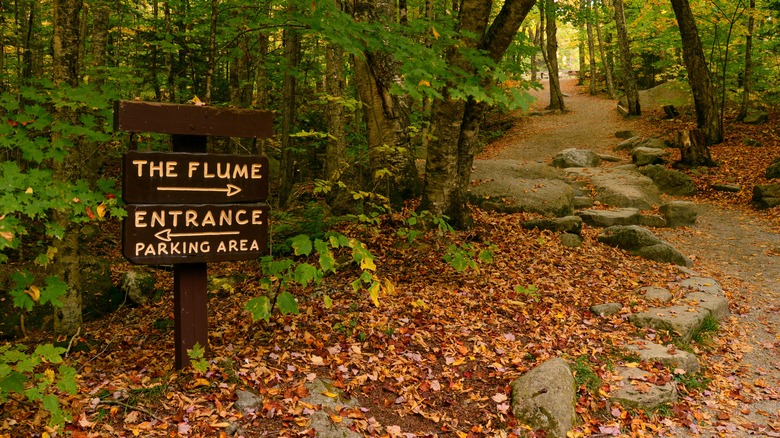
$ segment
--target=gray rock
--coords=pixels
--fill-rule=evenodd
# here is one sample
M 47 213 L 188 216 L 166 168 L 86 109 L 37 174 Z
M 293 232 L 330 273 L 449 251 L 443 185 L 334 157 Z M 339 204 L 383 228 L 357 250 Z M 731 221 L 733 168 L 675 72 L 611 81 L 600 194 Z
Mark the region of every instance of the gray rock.
M 618 403 L 624 406 L 645 409 L 652 409 L 667 403 L 674 403 L 677 399 L 677 391 L 674 382 L 668 382 L 663 385 L 657 385 L 648 381 L 648 376 L 650 373 L 638 368 L 626 367 L 617 367 L 616 372 L 623 377 L 620 388 L 610 394 L 610 400 Z
M 618 225 L 603 229 L 597 238 L 599 242 L 626 250 L 631 251 L 635 251 L 642 248 L 660 244 L 662 241 L 651 232 L 643 227 L 634 225 L 622 226 Z
M 768 112 L 761 110 L 752 110 L 742 121 L 743 123 L 748 124 L 763 124 L 769 122 L 769 116 Z
M 643 294 L 646 300 L 657 301 L 663 303 L 668 302 L 672 300 L 673 296 L 669 290 L 665 288 L 659 287 L 650 286 L 646 286 L 641 288 L 637 290 L 637 293 Z
M 754 186 L 753 190 L 752 203 L 760 208 L 771 208 L 780 205 L 780 184 L 768 184 L 766 185 L 758 185 Z
M 650 137 L 644 139 L 636 145 L 637 147 L 641 147 L 655 149 L 666 149 L 667 145 L 662 139 L 655 137 Z
M 736 193 L 741 192 L 742 188 L 741 186 L 733 184 L 717 183 L 716 184 L 712 184 L 711 187 L 713 190 L 727 192 L 732 192 Z
M 634 149 L 637 145 L 643 141 L 643 138 L 638 136 L 634 136 L 620 142 L 613 148 L 616 151 L 630 151 Z
M 659 362 L 673 369 L 681 369 L 690 374 L 696 373 L 700 371 L 700 364 L 696 356 L 689 352 L 676 348 L 671 344 L 667 347 L 646 341 L 641 340 L 627 345 L 627 349 L 639 355 L 640 359 L 652 363 Z
M 646 147 L 635 147 L 631 152 L 632 162 L 638 166 L 643 166 L 653 164 L 665 163 L 668 156 L 669 152 L 663 149 Z
M 599 316 L 604 317 L 612 316 L 620 312 L 623 306 L 619 303 L 605 303 L 591 306 L 590 309 L 591 312 Z
M 566 233 L 562 233 L 559 237 L 561 244 L 566 247 L 573 248 L 577 248 L 582 246 L 582 238 L 578 234 Z
M 245 415 L 249 413 L 256 412 L 262 407 L 263 397 L 260 395 L 250 391 L 244 390 L 237 390 L 236 393 L 237 399 L 234 406 L 238 411 Z
M 573 208 L 576 210 L 593 207 L 594 203 L 593 199 L 589 196 L 575 196 L 573 200 Z
M 666 220 L 661 216 L 657 215 L 643 214 L 638 214 L 636 224 L 645 227 L 654 227 L 658 228 L 667 226 Z
M 755 147 L 761 147 L 763 146 L 761 142 L 757 140 L 750 138 L 744 138 L 742 143 L 746 146 Z
M 563 179 L 563 175 L 560 170 L 543 163 L 521 163 L 515 160 L 475 160 L 474 165 L 474 170 L 471 176 L 472 181 L 493 179 L 500 175 L 510 178 L 517 179 Z
M 595 200 L 612 207 L 635 208 L 642 210 L 650 209 L 660 202 L 660 191 L 651 179 L 636 172 L 621 170 L 614 170 L 594 175 L 591 180 L 596 192 Z
M 650 308 L 643 312 L 637 313 L 630 316 L 629 320 L 639 327 L 647 327 L 659 330 L 667 330 L 676 334 L 686 342 L 690 341 L 692 336 L 702 325 L 709 312 L 705 309 L 692 306 L 682 305 L 675 305 L 677 306 Z
M 634 253 L 636 255 L 646 259 L 661 262 L 670 263 L 682 266 L 693 267 L 694 263 L 686 256 L 667 242 L 661 242 L 657 244 L 648 246 L 637 249 Z
M 500 177 L 493 180 L 479 182 L 476 186 L 471 187 L 471 200 L 485 209 L 506 213 L 529 212 L 555 217 L 570 215 L 573 211 L 573 190 L 570 185 L 561 180 L 543 179 L 521 179 Z
M 601 160 L 597 154 L 592 151 L 573 148 L 569 148 L 560 152 L 553 158 L 552 163 L 553 166 L 562 168 L 577 167 L 596 167 L 600 164 Z
M 579 235 L 581 231 L 583 220 L 578 216 L 564 216 L 566 217 L 554 218 L 549 218 L 535 219 L 524 222 L 522 226 L 527 229 L 532 229 L 537 228 L 541 230 L 547 230 L 555 232 L 559 232 L 570 233 Z
M 725 293 L 717 280 L 709 277 L 701 277 L 697 275 L 686 279 L 675 282 L 680 286 L 684 288 L 693 289 L 694 291 L 706 293 L 715 296 L 725 296 Z
M 701 292 L 696 292 L 685 295 L 685 302 L 689 304 L 696 303 L 701 308 L 706 310 L 714 318 L 719 321 L 723 320 L 729 313 L 729 300 L 724 296 L 717 296 Z
M 511 406 L 513 415 L 522 423 L 529 425 L 534 430 L 543 429 L 547 437 L 554 438 L 565 438 L 568 431 L 571 430 L 576 420 L 576 416 L 574 408 L 576 403 L 576 391 L 574 379 L 567 363 L 562 358 L 552 358 L 512 382 Z
M 315 437 L 320 438 L 360 438 L 362 435 L 349 429 L 355 421 L 344 416 L 340 423 L 335 423 L 331 420 L 330 413 L 338 414 L 338 410 L 342 407 L 352 407 L 357 406 L 357 401 L 345 398 L 340 390 L 334 386 L 330 381 L 316 379 L 306 384 L 309 395 L 301 400 L 305 403 L 320 407 L 311 414 L 309 427 L 315 431 Z M 331 397 L 332 394 L 336 394 L 336 397 Z
M 640 168 L 639 172 L 653 180 L 659 188 L 661 192 L 675 196 L 690 196 L 695 195 L 698 191 L 696 186 L 691 177 L 680 171 L 665 168 L 664 166 L 652 164 Z
M 623 208 L 612 210 L 583 210 L 576 213 L 584 223 L 594 227 L 608 227 L 616 225 L 633 225 L 637 224 L 639 212 L 636 208 Z
M 687 201 L 674 201 L 661 205 L 659 209 L 666 221 L 668 227 L 677 227 L 694 225 L 698 215 L 695 202 Z
M 138 305 L 143 305 L 153 298 L 156 292 L 155 286 L 156 278 L 154 274 L 145 270 L 135 269 L 125 272 L 122 281 L 121 289 L 130 301 Z
M 780 159 L 776 159 L 766 170 L 766 177 L 767 179 L 771 179 L 780 178 Z
M 605 154 L 598 154 L 599 158 L 603 161 L 608 162 L 618 162 L 623 161 L 623 158 Z
M 626 139 L 640 136 L 635 131 L 629 130 L 620 130 L 615 133 L 615 137 L 618 138 L 622 139 Z

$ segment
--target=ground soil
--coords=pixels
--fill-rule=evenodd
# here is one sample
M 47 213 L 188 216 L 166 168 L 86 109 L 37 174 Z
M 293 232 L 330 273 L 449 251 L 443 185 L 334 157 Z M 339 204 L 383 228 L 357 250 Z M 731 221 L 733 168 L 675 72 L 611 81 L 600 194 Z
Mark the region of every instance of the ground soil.
M 730 299 L 731 316 L 725 320 L 717 339 L 713 339 L 709 349 L 697 352 L 707 375 L 712 379 L 710 386 L 695 403 L 700 409 L 692 421 L 693 427 L 673 430 L 678 436 L 698 432 L 705 436 L 737 436 L 758 435 L 779 436 L 777 428 L 780 423 L 780 359 L 777 352 L 780 345 L 780 236 L 777 231 L 779 223 L 774 213 L 757 211 L 744 202 L 745 194 L 728 202 L 719 202 L 706 187 L 701 187 L 702 195 L 697 197 L 699 216 L 696 226 L 677 229 L 656 229 L 655 234 L 669 241 L 695 261 L 695 270 L 718 280 L 724 287 Z M 659 109 L 647 108 L 643 117 L 625 119 L 617 113 L 614 100 L 589 95 L 586 87 L 576 87 L 576 78 L 562 81 L 569 111 L 522 118 L 503 138 L 487 147 L 481 158 L 500 158 L 549 162 L 558 151 L 574 147 L 615 155 L 612 149 L 619 140 L 614 137 L 617 131 L 630 129 L 644 136 L 664 135 L 670 123 L 682 123 L 662 120 Z M 548 101 L 546 89 L 535 92 L 539 98 L 531 110 L 540 111 Z M 729 152 L 721 150 L 722 169 L 728 171 Z M 778 148 L 774 141 L 770 147 Z

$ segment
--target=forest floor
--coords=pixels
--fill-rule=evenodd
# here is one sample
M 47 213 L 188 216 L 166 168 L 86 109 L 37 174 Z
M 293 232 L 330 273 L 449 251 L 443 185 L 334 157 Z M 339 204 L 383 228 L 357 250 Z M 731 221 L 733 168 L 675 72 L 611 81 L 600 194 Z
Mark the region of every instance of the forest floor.
M 692 172 L 702 192 L 693 199 L 701 205 L 698 225 L 676 230 L 654 230 L 695 260 L 695 269 L 720 281 L 731 300 L 731 314 L 713 336 L 681 346 L 697 353 L 704 370 L 697 376 L 679 376 L 649 364 L 635 364 L 677 381 L 681 397 L 675 404 L 650 412 L 609 404 L 609 392 L 615 388 L 614 366 L 632 360 L 623 347 L 630 338 L 653 338 L 655 342 L 675 343 L 674 335 L 633 327 L 626 316 L 652 306 L 634 291 L 643 286 L 666 286 L 682 275 L 676 267 L 641 259 L 596 242 L 597 230 L 584 226 L 582 248 L 564 248 L 553 233 L 522 229 L 521 223 L 536 216 L 529 214 L 496 214 L 474 209 L 475 227 L 469 232 L 450 234 L 422 228 L 414 241 L 398 237 L 398 229 L 413 228 L 407 220 L 415 206 L 382 218 L 379 224 L 342 223 L 337 230 L 363 241 L 376 256 L 374 276 L 387 286 L 374 304 L 365 290 L 355 292 L 351 284 L 362 272 L 356 264 L 348 265 L 309 288 L 291 288 L 302 311 L 297 315 L 274 314 L 269 321 L 254 322 L 244 307 L 249 299 L 265 292 L 260 288 L 261 273 L 256 262 L 211 264 L 209 275 L 234 278 L 231 284 L 209 294 L 209 371 L 173 369 L 172 276 L 168 270 L 156 269 L 161 298 L 142 306 L 125 305 L 108 317 L 85 324 L 66 361 L 78 370 L 78 394 L 58 394 L 65 410 L 74 414 L 64 431 L 47 430 L 47 414 L 31 403 L 11 397 L 0 411 L 0 437 L 56 435 L 79 437 L 132 436 L 314 436 L 310 417 L 322 407 L 307 402 L 309 383 L 318 378 L 332 380 L 334 391 L 355 402 L 327 411 L 332 426 L 346 425 L 359 436 L 419 437 L 543 436 L 518 423 L 511 415 L 509 385 L 519 376 L 556 355 L 573 364 L 578 388 L 577 412 L 580 422 L 571 436 L 709 436 L 780 435 L 779 321 L 780 208 L 759 212 L 748 206 L 751 185 L 765 181 L 761 174 L 772 157 L 780 156 L 779 114 L 772 113 L 773 124 L 754 128 L 730 124 L 726 144 L 712 148 L 720 167 Z M 548 162 L 561 148 L 578 147 L 613 154 L 615 130 L 631 129 L 645 135 L 667 135 L 693 123 L 689 114 L 668 122 L 650 110 L 642 118 L 625 120 L 617 115 L 614 101 L 587 95 L 585 90 L 565 81 L 571 112 L 533 117 L 514 116 L 514 127 L 486 148 L 482 156 Z M 443 259 L 454 243 L 473 264 L 460 273 Z M 601 318 L 588 311 L 591 304 L 622 302 L 625 308 L 615 317 Z M 262 399 L 256 407 L 242 413 L 235 405 L 238 390 L 250 390 Z M 725 194 L 707 189 L 712 182 L 734 182 L 746 188 L 740 194 Z M 131 268 L 113 248 L 116 276 Z M 742 147 L 743 136 L 762 140 L 762 148 Z M 310 209 L 312 227 L 327 218 Z M 479 250 L 489 250 L 493 260 L 478 261 Z M 104 230 L 119 242 L 117 226 Z M 547 101 L 541 91 L 538 109 Z

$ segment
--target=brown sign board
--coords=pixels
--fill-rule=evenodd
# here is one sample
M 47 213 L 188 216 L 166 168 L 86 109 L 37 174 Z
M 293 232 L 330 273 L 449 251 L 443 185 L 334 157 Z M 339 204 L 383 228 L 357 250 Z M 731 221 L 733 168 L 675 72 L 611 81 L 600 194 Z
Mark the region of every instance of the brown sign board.
M 159 205 L 135 204 L 126 206 L 127 215 L 123 224 L 123 254 L 131 263 L 152 265 L 163 264 L 198 263 L 230 261 L 255 259 L 268 253 L 268 217 L 269 207 L 265 204 L 203 204 L 199 205 L 181 204 Z
M 261 156 L 194 153 L 149 152 L 129 151 L 123 157 L 123 199 L 127 204 L 140 203 L 229 203 L 266 201 L 268 197 L 268 158 Z
M 179 135 L 210 136 L 260 138 L 270 138 L 273 134 L 273 114 L 269 111 L 250 110 L 234 108 L 163 103 L 125 100 L 114 102 L 114 129 L 132 132 L 150 132 Z

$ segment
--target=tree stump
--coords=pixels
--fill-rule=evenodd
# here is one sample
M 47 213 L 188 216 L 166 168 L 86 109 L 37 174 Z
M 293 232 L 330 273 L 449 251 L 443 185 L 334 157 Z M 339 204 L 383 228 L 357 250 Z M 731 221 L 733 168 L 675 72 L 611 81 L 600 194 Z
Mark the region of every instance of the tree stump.
M 664 105 L 663 109 L 666 115 L 666 119 L 673 119 L 679 116 L 679 111 L 672 105 Z
M 697 129 L 692 130 L 684 130 L 678 131 L 676 141 L 674 147 L 679 148 L 681 152 L 681 159 L 677 164 L 684 166 L 691 167 L 703 166 L 712 167 L 717 164 L 712 160 L 709 148 L 706 142 L 703 132 Z

